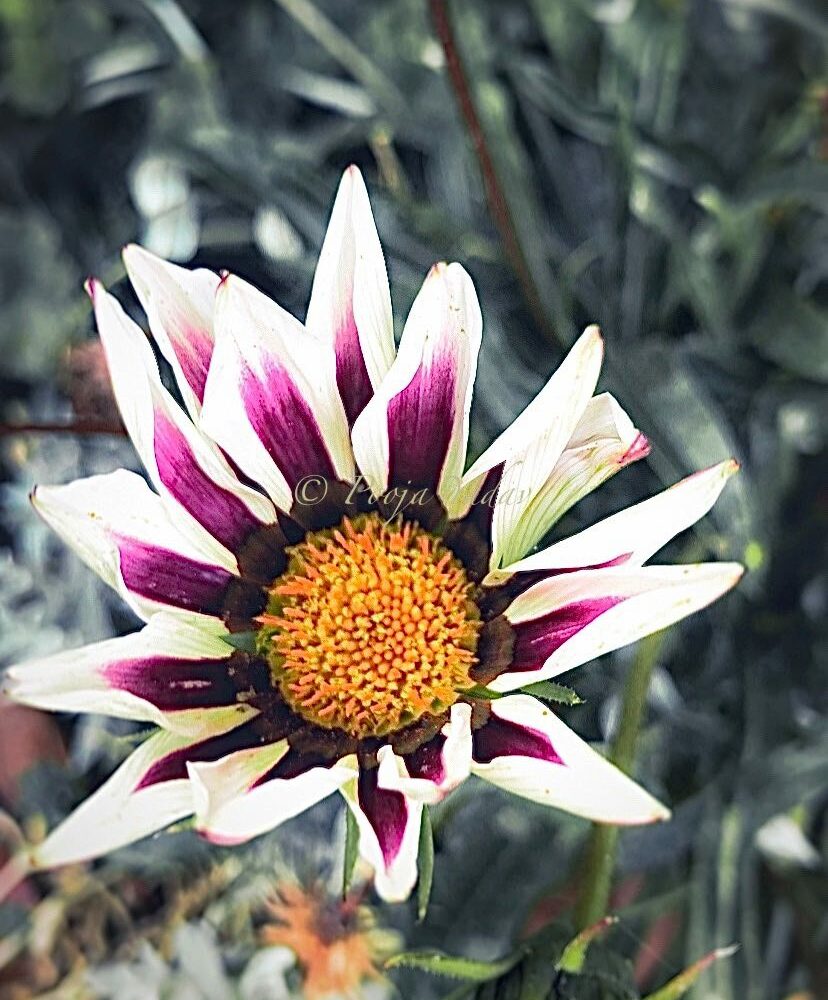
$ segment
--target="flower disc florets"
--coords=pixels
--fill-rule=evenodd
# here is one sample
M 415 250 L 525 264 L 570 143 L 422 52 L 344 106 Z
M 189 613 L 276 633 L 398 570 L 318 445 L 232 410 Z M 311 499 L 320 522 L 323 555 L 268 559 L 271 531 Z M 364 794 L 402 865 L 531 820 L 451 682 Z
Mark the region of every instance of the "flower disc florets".
M 303 542 L 289 549 L 289 568 L 272 585 L 267 613 L 261 617 L 260 646 L 266 650 L 275 681 L 288 705 L 302 717 L 326 728 L 340 729 L 357 738 L 383 735 L 402 728 L 424 715 L 442 713 L 457 700 L 458 692 L 471 686 L 470 671 L 475 662 L 479 616 L 465 570 L 439 540 L 411 522 L 386 524 L 377 513 L 344 519 L 337 528 L 308 534 Z

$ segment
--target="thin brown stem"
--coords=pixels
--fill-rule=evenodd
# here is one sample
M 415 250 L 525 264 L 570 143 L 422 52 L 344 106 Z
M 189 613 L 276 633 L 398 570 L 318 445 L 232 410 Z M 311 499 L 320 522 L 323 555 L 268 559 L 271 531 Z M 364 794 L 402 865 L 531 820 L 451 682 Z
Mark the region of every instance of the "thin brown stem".
M 481 172 L 490 213 L 499 232 L 508 261 L 520 285 L 526 304 L 539 328 L 550 338 L 556 337 L 545 310 L 518 234 L 514 219 L 505 194 L 494 159 L 491 153 L 457 42 L 447 0 L 429 0 L 431 15 L 436 34 L 444 52 L 448 75 L 463 119 L 471 139 Z
M 120 424 L 116 424 L 109 421 L 93 419 L 81 419 L 70 423 L 47 422 L 41 423 L 0 424 L 0 438 L 20 435 L 46 433 L 80 435 L 103 435 L 126 436 L 126 429 Z

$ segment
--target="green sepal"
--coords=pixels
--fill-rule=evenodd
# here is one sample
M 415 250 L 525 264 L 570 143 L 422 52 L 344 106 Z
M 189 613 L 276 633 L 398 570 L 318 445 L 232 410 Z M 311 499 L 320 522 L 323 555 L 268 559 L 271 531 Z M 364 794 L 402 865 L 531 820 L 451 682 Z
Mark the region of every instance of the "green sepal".
M 257 642 L 258 632 L 254 631 L 245 631 L 243 632 L 231 633 L 221 637 L 224 642 L 235 649 L 245 653 L 256 654 L 258 650 Z
M 433 831 L 429 809 L 424 806 L 422 814 L 418 851 L 418 867 L 417 904 L 418 920 L 423 921 L 427 913 L 433 882 L 434 860 L 434 846 Z
M 343 867 L 342 896 L 346 898 L 350 889 L 357 860 L 360 834 L 358 825 L 351 809 L 346 807 L 346 824 Z

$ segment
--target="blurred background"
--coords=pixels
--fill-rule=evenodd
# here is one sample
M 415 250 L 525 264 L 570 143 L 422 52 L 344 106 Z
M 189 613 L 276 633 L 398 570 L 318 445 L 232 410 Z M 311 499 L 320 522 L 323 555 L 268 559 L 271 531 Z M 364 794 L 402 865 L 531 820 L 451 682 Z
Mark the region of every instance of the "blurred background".
M 437 259 L 460 260 L 475 278 L 485 318 L 484 345 L 473 412 L 474 453 L 527 404 L 587 322 L 600 323 L 608 346 L 603 380 L 653 442 L 653 454 L 580 504 L 556 530 L 567 533 L 731 454 L 744 464 L 711 517 L 658 558 L 743 560 L 750 571 L 736 593 L 644 649 L 622 650 L 565 678 L 586 701 L 562 714 L 588 740 L 612 740 L 626 673 L 645 655 L 655 658 L 636 776 L 676 810 L 673 823 L 621 835 L 612 906 L 622 919 L 606 939 L 603 966 L 540 993 L 492 982 L 480 996 L 632 998 L 648 993 L 712 948 L 739 942 L 739 953 L 709 970 L 693 989 L 696 1000 L 802 1000 L 828 996 L 828 740 L 826 664 L 825 463 L 828 347 L 828 14 L 818 0 L 482 0 L 382 0 L 0 0 L 0 666 L 133 629 L 131 614 L 38 521 L 26 502 L 30 487 L 137 464 L 119 426 L 81 281 L 94 272 L 139 316 L 124 278 L 119 248 L 134 240 L 173 260 L 238 272 L 303 318 L 315 261 L 341 170 L 354 161 L 366 176 L 389 268 L 397 331 L 428 267 Z M 91 869 L 73 869 L 28 882 L 0 912 L 0 997 L 240 997 L 247 1000 L 319 995 L 268 923 L 266 900 L 281 885 L 336 887 L 341 879 L 341 812 L 330 802 L 240 852 L 208 848 L 186 830 L 118 853 Z M 356 934 L 402 945 L 490 959 L 572 910 L 590 825 L 469 784 L 436 811 L 434 891 L 425 920 L 406 907 L 378 907 L 365 895 Z M 137 738 L 129 727 L 94 718 L 52 717 L 0 703 L 0 840 L 40 836 L 110 772 Z M 353 996 L 445 997 L 459 984 L 421 973 L 394 973 L 394 982 L 361 987 Z

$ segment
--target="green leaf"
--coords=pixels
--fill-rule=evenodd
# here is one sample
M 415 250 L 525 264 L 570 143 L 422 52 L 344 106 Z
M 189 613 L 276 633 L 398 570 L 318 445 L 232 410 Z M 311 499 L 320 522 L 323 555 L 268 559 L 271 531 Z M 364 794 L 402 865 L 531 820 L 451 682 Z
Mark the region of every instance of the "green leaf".
M 753 343 L 762 355 L 794 374 L 804 378 L 824 382 L 828 381 L 828 312 L 791 291 L 780 287 L 770 294 L 760 315 L 751 331 Z
M 504 696 L 500 693 L 481 685 L 476 685 L 470 688 L 463 689 L 461 693 L 469 697 L 481 700 L 495 700 Z
M 428 807 L 423 808 L 418 851 L 418 866 L 419 876 L 417 892 L 418 920 L 423 921 L 427 913 L 433 882 L 434 856 L 434 850 L 433 831 Z
M 528 694 L 542 700 L 571 706 L 581 704 L 585 701 L 572 689 L 560 684 L 550 681 L 540 681 L 519 689 L 521 693 Z
M 256 641 L 258 633 L 255 631 L 246 631 L 244 632 L 232 633 L 222 637 L 223 641 L 237 650 L 253 654 L 257 652 Z
M 351 809 L 346 807 L 346 828 L 344 852 L 342 894 L 344 899 L 349 892 L 358 856 L 359 836 L 359 827 Z
M 518 952 L 500 960 L 492 961 L 477 960 L 451 956 L 437 950 L 426 949 L 415 951 L 405 952 L 395 955 L 386 962 L 386 968 L 411 968 L 437 975 L 479 983 L 489 982 L 510 971 L 520 960 L 522 953 Z

